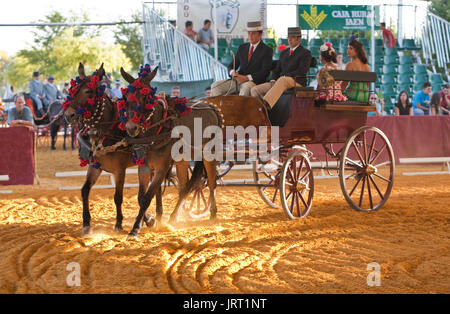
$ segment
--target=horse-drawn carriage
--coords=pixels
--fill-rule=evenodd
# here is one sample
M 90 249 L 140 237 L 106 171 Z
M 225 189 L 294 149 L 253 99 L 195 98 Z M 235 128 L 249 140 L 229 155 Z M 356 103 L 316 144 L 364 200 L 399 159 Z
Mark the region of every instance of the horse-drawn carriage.
M 150 84 L 158 69 L 151 71 L 149 66 L 141 70 L 137 79 L 122 70 L 122 77 L 131 84 L 122 91 L 124 99 L 114 103 L 106 96 L 97 83 L 104 74 L 103 66 L 89 77 L 84 74 L 84 67 L 80 64 L 79 71 L 80 77 L 72 81 L 71 96 L 64 105 L 69 121 L 77 121 L 92 133 L 92 156 L 86 161 L 90 166 L 83 190 L 83 233 L 90 231 L 90 218 L 87 200 L 89 191 L 103 169 L 114 174 L 117 182 L 115 200 L 118 211 L 116 229 L 121 229 L 122 222 L 121 205 L 123 182 L 126 167 L 132 165 L 131 160 L 138 161 L 140 182 L 138 198 L 140 209 L 130 236 L 137 236 L 143 222 L 153 226 L 152 219 L 146 212 L 153 197 L 157 198 L 157 220 L 162 217 L 161 186 L 172 166 L 176 164 L 179 189 L 179 199 L 170 220 L 175 221 L 179 209 L 184 208 L 195 218 L 211 212 L 211 219 L 216 217 L 215 189 L 218 181 L 228 173 L 235 163 L 233 158 L 223 161 L 224 171 L 216 171 L 216 162 L 202 156 L 201 162 L 196 161 L 192 174 L 188 181 L 189 160 L 175 160 L 171 150 L 179 139 L 171 138 L 175 125 L 187 127 L 195 137 L 195 117 L 206 118 L 207 125 L 203 125 L 200 134 L 209 126 L 217 127 L 223 131 L 228 127 L 266 127 L 266 137 L 259 144 L 265 144 L 269 152 L 277 152 L 278 158 L 258 159 L 253 161 L 253 184 L 244 184 L 256 187 L 263 200 L 271 207 L 282 207 L 290 219 L 306 217 L 310 212 L 314 191 L 314 182 L 312 154 L 304 145 L 319 144 L 324 147 L 325 167 L 329 171 L 336 170 L 345 199 L 355 210 L 368 212 L 379 209 L 388 199 L 392 189 L 395 165 L 392 147 L 384 134 L 376 128 L 365 126 L 367 113 L 375 110 L 375 106 L 351 101 L 339 102 L 318 100 L 318 92 L 310 88 L 298 88 L 282 96 L 273 109 L 268 112 L 264 104 L 258 98 L 235 96 L 220 96 L 200 99 L 191 108 L 186 105 L 186 100 L 160 95 L 159 100 Z M 328 71 L 324 81 L 318 82 L 325 86 L 334 80 L 367 83 L 376 81 L 376 74 L 368 72 Z M 250 157 L 251 140 L 238 141 L 232 138 L 233 156 L 244 153 L 244 160 Z M 279 140 L 274 143 L 267 140 L 275 130 L 274 125 L 279 126 Z M 154 176 L 149 187 L 149 177 L 144 168 L 149 167 L 154 170 Z M 115 148 L 126 146 L 121 155 Z M 190 193 L 192 198 L 186 207 L 186 198 Z M 138 155 L 134 145 L 138 145 L 142 154 Z M 200 144 L 203 150 L 206 143 L 202 139 Z M 228 157 L 226 149 L 221 152 Z M 226 141 L 224 147 L 231 143 Z
M 395 162 L 392 148 L 386 135 L 377 128 L 366 126 L 367 112 L 376 110 L 374 105 L 352 101 L 317 101 L 318 91 L 308 87 L 293 89 L 283 95 L 273 109 L 266 114 L 262 103 L 250 98 L 245 102 L 245 114 L 261 118 L 259 123 L 269 127 L 279 125 L 279 146 L 271 148 L 277 151 L 279 158 L 263 162 L 258 159 L 253 162 L 253 173 L 254 183 L 245 186 L 256 186 L 259 194 L 266 204 L 274 208 L 282 207 L 287 216 L 291 219 L 306 217 L 310 212 L 314 191 L 314 182 L 313 169 L 326 169 L 331 176 L 331 170 L 338 171 L 334 175 L 339 177 L 341 190 L 346 200 L 354 210 L 366 212 L 376 210 L 383 206 L 391 193 L 394 176 Z M 226 96 L 204 99 L 219 107 L 226 117 L 233 117 L 233 113 L 242 114 L 238 107 L 242 105 L 242 96 Z M 328 71 L 332 78 L 341 81 L 376 82 L 376 74 L 369 72 L 341 71 Z M 205 184 L 196 189 L 188 209 L 191 217 L 199 217 L 208 212 L 208 202 L 201 188 L 207 188 Z M 321 162 L 312 162 L 314 156 L 304 145 L 321 144 L 324 152 Z M 233 167 L 234 162 L 224 162 L 225 169 L 217 174 L 219 180 Z M 244 151 L 249 156 L 249 142 Z M 318 85 L 326 85 L 325 78 Z M 233 125 L 236 121 L 228 121 L 224 122 Z M 241 123 L 243 118 L 237 118 Z

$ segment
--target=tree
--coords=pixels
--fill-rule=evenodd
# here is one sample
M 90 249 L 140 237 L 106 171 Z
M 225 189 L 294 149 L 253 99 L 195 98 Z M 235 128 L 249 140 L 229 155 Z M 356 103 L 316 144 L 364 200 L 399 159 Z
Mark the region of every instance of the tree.
M 50 74 L 54 75 L 56 81 L 65 81 L 72 77 L 78 76 L 77 71 L 79 62 L 84 63 L 86 68 L 92 72 L 103 62 L 106 70 L 113 72 L 118 72 L 121 66 L 130 67 L 131 64 L 127 56 L 124 54 L 120 45 L 110 45 L 102 41 L 100 37 L 94 37 L 84 38 L 75 34 L 75 28 L 68 28 L 48 43 L 50 49 L 45 49 L 47 54 L 45 59 L 41 60 L 34 60 L 35 53 L 43 53 L 35 48 L 32 50 L 21 50 L 13 60 L 9 68 L 7 76 L 10 83 L 13 85 L 24 88 L 31 79 L 31 73 L 39 69 L 44 69 L 43 74 Z
M 432 0 L 432 2 L 429 8 L 430 11 L 434 14 L 438 16 L 439 16 L 447 21 L 450 21 L 450 1 L 446 0 Z
M 117 28 L 114 33 L 115 42 L 123 47 L 122 50 L 125 54 L 130 60 L 132 64 L 132 70 L 138 73 L 140 66 L 144 63 L 144 58 L 142 50 L 142 41 L 143 37 L 142 26 L 142 20 L 138 11 L 131 16 L 131 21 L 137 24 L 125 24 L 125 19 L 120 21 L 124 24 L 119 24 Z

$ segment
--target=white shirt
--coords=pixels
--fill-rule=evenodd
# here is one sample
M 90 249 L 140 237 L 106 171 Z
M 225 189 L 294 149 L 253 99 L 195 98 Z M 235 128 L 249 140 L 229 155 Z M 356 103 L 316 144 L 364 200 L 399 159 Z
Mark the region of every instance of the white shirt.
M 252 46 L 253 46 L 253 53 L 257 48 L 257 47 L 261 41 L 259 41 L 259 42 L 253 45 L 250 44 L 250 46 Z M 247 75 L 247 76 L 249 80 L 249 81 L 253 81 L 253 80 L 251 75 Z M 230 72 L 230 76 L 231 74 L 232 78 L 235 71 L 233 69 Z M 250 47 L 249 50 L 250 52 L 251 48 L 251 47 Z

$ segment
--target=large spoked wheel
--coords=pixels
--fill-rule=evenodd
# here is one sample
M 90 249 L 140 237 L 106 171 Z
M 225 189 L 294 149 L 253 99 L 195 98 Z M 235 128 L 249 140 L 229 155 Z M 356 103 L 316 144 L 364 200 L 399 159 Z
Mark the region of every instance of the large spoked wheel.
M 258 193 L 263 200 L 266 204 L 273 208 L 280 208 L 279 202 L 277 200 L 279 193 L 279 183 L 281 164 L 280 162 L 273 160 L 263 163 L 257 160 L 253 162 L 253 175 L 255 184 L 258 184 L 257 189 Z
M 367 212 L 377 210 L 383 206 L 389 197 L 392 190 L 394 177 L 395 165 L 395 161 L 393 151 L 390 142 L 384 133 L 375 127 L 365 126 L 354 131 L 345 144 L 342 150 L 340 158 L 340 169 L 339 176 L 341 188 L 345 198 L 352 208 L 358 211 Z
M 281 204 L 286 215 L 291 219 L 304 218 L 309 214 L 311 208 L 314 191 L 314 177 L 310 162 L 306 152 L 301 150 L 293 150 L 284 162 L 281 172 L 280 183 L 280 194 Z
M 185 203 L 185 211 L 191 219 L 199 219 L 205 217 L 209 213 L 210 209 L 209 189 L 207 185 L 207 181 L 206 177 L 202 177 L 201 181 L 187 197 Z M 192 175 L 192 169 L 193 168 L 189 167 L 189 179 Z

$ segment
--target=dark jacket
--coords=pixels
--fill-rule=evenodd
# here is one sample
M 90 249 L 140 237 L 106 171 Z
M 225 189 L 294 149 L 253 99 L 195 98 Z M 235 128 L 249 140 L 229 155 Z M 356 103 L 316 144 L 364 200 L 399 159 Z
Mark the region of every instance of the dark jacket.
M 272 61 L 273 50 L 261 41 L 258 45 L 253 54 L 249 62 L 248 59 L 248 55 L 250 47 L 250 43 L 245 43 L 240 46 L 237 51 L 235 58 L 236 63 L 235 66 L 238 73 L 242 75 L 251 75 L 254 83 L 258 85 L 266 82 L 268 75 L 270 74 Z M 233 63 L 232 61 L 228 68 L 229 73 L 233 68 Z
M 282 76 L 287 76 L 295 78 L 297 82 L 303 86 L 306 86 L 307 83 L 306 76 L 309 70 L 311 64 L 311 60 L 312 56 L 309 50 L 300 45 L 293 52 L 291 56 L 289 56 L 290 48 L 285 49 L 281 52 L 279 60 L 275 69 L 273 72 L 272 80 L 276 80 Z

